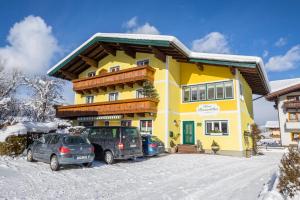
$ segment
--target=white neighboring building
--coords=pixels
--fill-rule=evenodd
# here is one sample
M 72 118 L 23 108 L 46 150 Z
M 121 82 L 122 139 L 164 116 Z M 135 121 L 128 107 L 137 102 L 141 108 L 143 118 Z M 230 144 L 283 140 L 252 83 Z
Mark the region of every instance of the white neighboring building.
M 270 81 L 271 91 L 266 97 L 267 100 L 275 102 L 275 107 L 278 111 L 279 124 L 280 128 L 282 146 L 295 145 L 298 143 L 300 136 L 300 77 L 295 79 L 290 79 L 274 81 Z
M 267 121 L 265 125 L 265 128 L 267 132 L 269 137 L 273 139 L 277 144 L 281 144 L 281 140 L 280 131 L 279 121 Z

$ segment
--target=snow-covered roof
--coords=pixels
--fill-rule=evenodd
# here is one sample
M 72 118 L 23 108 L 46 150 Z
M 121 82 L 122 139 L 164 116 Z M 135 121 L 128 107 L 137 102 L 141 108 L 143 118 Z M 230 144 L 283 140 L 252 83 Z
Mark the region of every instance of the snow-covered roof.
M 300 78 L 295 78 L 291 79 L 287 79 L 272 81 L 270 83 L 271 91 L 266 97 L 267 100 L 274 100 L 279 96 L 281 96 L 295 91 L 299 91 L 300 89 Z
M 267 92 L 269 91 L 268 77 L 267 76 L 262 59 L 260 57 L 252 56 L 231 55 L 227 54 L 217 54 L 194 52 L 188 48 L 180 41 L 176 37 L 167 35 L 136 34 L 114 33 L 96 33 L 72 52 L 60 61 L 50 69 L 46 72 L 50 75 L 53 75 L 59 71 L 64 65 L 72 60 L 84 50 L 91 46 L 92 43 L 99 42 L 113 42 L 118 43 L 137 44 L 142 45 L 168 47 L 173 46 L 177 50 L 184 55 L 186 59 L 194 60 L 202 60 L 219 61 L 228 62 L 228 65 L 235 66 L 234 64 L 238 64 L 238 66 L 243 66 L 243 64 L 255 64 L 258 70 L 262 77 L 261 78 L 266 88 Z
M 270 81 L 270 85 L 271 93 L 287 88 L 293 86 L 297 84 L 300 84 L 300 78 L 294 78 L 292 79 L 286 79 L 280 80 Z
M 265 128 L 279 128 L 279 121 L 267 121 L 265 125 Z

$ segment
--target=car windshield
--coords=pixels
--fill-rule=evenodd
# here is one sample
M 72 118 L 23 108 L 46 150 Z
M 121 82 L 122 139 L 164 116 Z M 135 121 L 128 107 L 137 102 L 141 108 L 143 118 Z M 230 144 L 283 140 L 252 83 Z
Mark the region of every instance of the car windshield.
M 80 136 L 67 136 L 65 137 L 64 138 L 64 143 L 68 145 L 81 144 L 89 143 L 87 141 L 87 140 Z
M 136 128 L 124 128 L 123 131 L 123 135 L 133 137 L 137 137 L 138 136 L 138 132 Z

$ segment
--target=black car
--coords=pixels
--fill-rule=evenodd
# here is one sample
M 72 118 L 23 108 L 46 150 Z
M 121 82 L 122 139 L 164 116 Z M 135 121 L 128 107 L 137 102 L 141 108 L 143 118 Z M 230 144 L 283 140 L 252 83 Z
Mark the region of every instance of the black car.
M 112 164 L 117 159 L 127 159 L 139 157 L 143 156 L 142 147 L 141 135 L 136 127 L 109 126 L 111 127 L 91 127 L 87 129 L 88 138 L 90 142 L 94 145 L 95 149 L 95 153 L 96 159 L 103 159 L 108 164 Z

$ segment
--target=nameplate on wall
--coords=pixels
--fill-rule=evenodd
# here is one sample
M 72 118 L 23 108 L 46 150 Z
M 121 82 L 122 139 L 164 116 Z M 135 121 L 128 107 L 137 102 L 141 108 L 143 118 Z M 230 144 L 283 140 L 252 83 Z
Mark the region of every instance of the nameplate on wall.
M 196 109 L 196 112 L 200 115 L 212 115 L 216 114 L 220 112 L 220 107 L 216 104 L 201 104 L 203 105 L 199 105 Z

